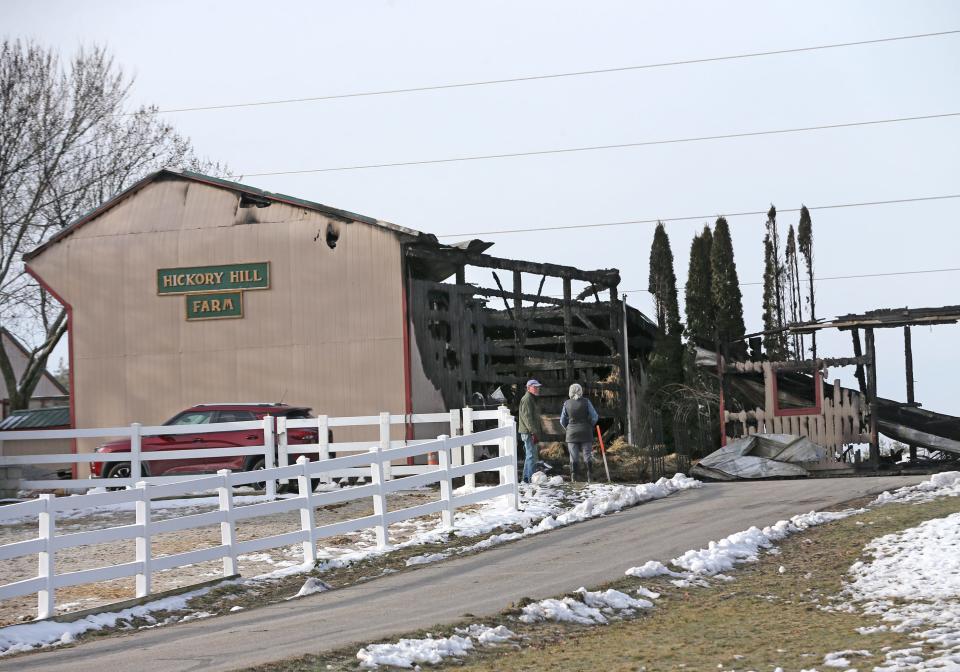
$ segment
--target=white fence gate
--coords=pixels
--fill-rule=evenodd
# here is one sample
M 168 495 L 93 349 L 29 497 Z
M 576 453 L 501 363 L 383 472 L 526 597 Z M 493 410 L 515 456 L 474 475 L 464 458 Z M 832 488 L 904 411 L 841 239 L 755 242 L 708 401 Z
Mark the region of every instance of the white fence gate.
M 416 517 L 440 513 L 442 526 L 453 527 L 455 509 L 501 496 L 510 508 L 518 507 L 515 423 L 507 408 L 497 411 L 473 412 L 468 418 L 497 419 L 497 428 L 394 446 L 388 437 L 375 445 L 364 444 L 364 451 L 353 455 L 310 461 L 302 455 L 295 464 L 248 472 L 221 471 L 214 475 L 179 479 L 152 485 L 140 479 L 133 489 L 58 498 L 47 493 L 34 500 L 0 507 L 0 521 L 37 515 L 38 537 L 0 546 L 0 561 L 34 554 L 38 556 L 38 576 L 0 586 L 0 600 L 37 593 L 39 620 L 55 614 L 55 590 L 59 588 L 134 576 L 137 598 L 151 594 L 151 576 L 156 572 L 222 558 L 224 577 L 237 574 L 237 556 L 301 543 L 304 563 L 317 561 L 316 544 L 319 539 L 373 527 L 379 549 L 389 546 L 389 525 Z M 127 563 L 60 574 L 56 570 L 56 553 L 65 548 L 135 539 L 135 558 Z M 57 513 L 128 502 L 135 502 L 135 524 L 57 535 Z M 220 545 L 154 558 L 150 541 L 155 535 L 220 524 Z M 151 500 L 215 488 L 219 498 L 218 510 L 157 521 L 151 520 Z M 234 535 L 236 522 L 296 510 L 300 512 L 300 530 L 239 542 Z M 233 487 L 266 480 L 270 482 L 297 480 L 299 496 L 237 507 L 233 505 Z M 372 497 L 373 515 L 316 527 L 314 513 L 318 507 Z M 439 482 L 440 499 L 400 510 L 388 511 L 386 496 L 393 492 Z M 432 453 L 438 454 L 438 465 L 419 465 L 420 472 L 392 481 L 386 477 L 392 461 Z M 311 480 L 359 473 L 370 477 L 370 484 L 314 494 Z M 498 471 L 499 485 L 455 494 L 451 483 L 455 477 L 471 478 L 481 471 Z M 453 465 L 451 452 L 475 445 L 497 445 L 499 456 L 474 463 L 470 449 L 464 464 Z M 371 418 L 343 418 L 287 422 L 287 428 L 305 423 L 358 424 Z M 103 436 L 97 432 L 114 430 L 76 430 L 87 436 Z M 411 466 L 394 467 L 394 472 L 410 473 Z M 385 416 L 372 416 L 383 428 Z M 302 454 L 307 446 L 296 445 L 295 451 Z M 323 440 L 316 449 L 323 455 Z M 119 479 L 111 479 L 110 485 L 119 485 Z M 247 426 L 261 423 L 230 423 Z M 102 479 L 92 479 L 102 486 Z

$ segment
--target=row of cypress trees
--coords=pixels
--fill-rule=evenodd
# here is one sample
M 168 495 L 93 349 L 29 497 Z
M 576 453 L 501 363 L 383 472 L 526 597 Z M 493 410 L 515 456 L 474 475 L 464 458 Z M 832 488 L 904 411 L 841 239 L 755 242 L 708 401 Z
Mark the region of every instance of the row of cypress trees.
M 684 335 L 688 345 L 714 349 L 717 344 L 741 344 L 745 334 L 742 299 L 728 221 L 719 216 L 712 230 L 708 224 L 691 242 L 688 276 L 685 288 L 686 328 L 680 321 L 677 283 L 669 238 L 662 222 L 657 224 L 650 253 L 648 289 L 653 297 L 659 336 L 650 359 L 648 398 L 654 398 L 665 386 L 690 380 L 696 376 L 684 345 Z M 801 358 L 806 345 L 798 338 L 790 339 L 780 329 L 790 322 L 800 322 L 815 317 L 813 289 L 812 225 L 808 208 L 802 207 L 797 231 L 791 224 L 788 232 L 785 255 L 782 259 L 775 207 L 771 206 L 766 223 L 763 313 L 765 355 L 768 359 Z M 809 287 L 807 297 L 803 297 L 799 263 L 800 255 L 804 260 Z M 745 344 L 733 348 L 745 353 Z

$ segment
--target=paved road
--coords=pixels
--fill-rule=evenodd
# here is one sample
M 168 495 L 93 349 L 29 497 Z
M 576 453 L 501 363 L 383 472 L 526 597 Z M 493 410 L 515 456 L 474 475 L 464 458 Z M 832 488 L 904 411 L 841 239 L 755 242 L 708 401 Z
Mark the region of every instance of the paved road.
M 665 562 L 677 555 L 753 525 L 767 525 L 789 516 L 921 481 L 923 476 L 711 484 L 608 516 L 494 548 L 477 555 L 450 560 L 351 587 L 252 610 L 90 642 L 77 647 L 23 656 L 0 663 L 0 670 L 36 671 L 111 672 L 135 667 L 153 672 L 170 672 L 230 670 L 359 643 L 459 619 L 468 611 L 480 620 L 522 597 L 543 598 L 617 579 L 629 567 L 654 558 Z

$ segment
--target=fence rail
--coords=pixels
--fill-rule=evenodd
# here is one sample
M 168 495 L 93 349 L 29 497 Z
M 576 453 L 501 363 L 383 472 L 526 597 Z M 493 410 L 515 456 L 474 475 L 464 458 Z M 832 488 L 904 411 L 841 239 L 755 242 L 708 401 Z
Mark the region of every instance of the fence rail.
M 130 463 L 130 478 L 21 479 L 20 488 L 27 490 L 84 490 L 97 487 L 132 487 L 141 480 L 152 485 L 196 480 L 194 475 L 151 476 L 143 464 L 171 460 L 262 456 L 266 469 L 291 464 L 291 455 L 316 455 L 318 460 L 329 459 L 331 455 L 367 451 L 375 442 L 384 450 L 421 445 L 433 440 L 391 440 L 391 428 L 396 425 L 443 424 L 449 427 L 448 437 L 472 432 L 476 420 L 498 420 L 500 410 L 477 411 L 466 408 L 442 413 L 404 415 L 385 413 L 368 416 L 330 417 L 323 414 L 316 418 L 289 420 L 284 417 L 267 416 L 261 421 L 183 425 L 144 426 L 137 423 L 124 427 L 54 430 L 0 432 L 0 467 L 51 464 Z M 4 456 L 3 442 L 79 438 L 130 439 L 130 450 L 119 452 Z M 263 432 L 263 443 L 249 446 L 164 450 L 144 450 L 142 438 L 243 431 Z M 379 435 L 376 441 L 329 442 L 331 428 L 378 427 Z M 384 465 L 384 479 L 390 481 L 393 477 L 425 473 L 431 465 L 407 464 L 389 464 Z M 369 477 L 364 465 L 357 464 L 326 472 L 319 478 L 328 483 L 334 478 Z M 481 440 L 452 452 L 453 465 L 457 466 L 474 462 L 474 446 L 495 445 L 496 441 Z M 317 430 L 317 443 L 303 444 L 290 442 L 289 431 L 296 429 Z M 267 497 L 276 498 L 278 481 L 256 478 L 251 483 L 265 482 Z M 288 486 L 294 476 L 278 479 L 281 486 Z M 467 486 L 475 486 L 475 474 L 468 474 Z
M 38 555 L 38 576 L 0 586 L 0 600 L 36 593 L 38 619 L 54 615 L 56 588 L 135 576 L 136 597 L 149 596 L 153 573 L 196 563 L 222 559 L 224 577 L 237 574 L 237 556 L 301 543 L 304 563 L 316 563 L 318 539 L 373 527 L 379 549 L 389 547 L 389 525 L 411 518 L 439 513 L 443 527 L 453 527 L 456 509 L 500 496 L 512 509 L 518 506 L 515 424 L 507 408 L 493 412 L 473 413 L 473 419 L 498 420 L 496 428 L 458 436 L 441 435 L 437 439 L 393 447 L 388 439 L 370 447 L 363 453 L 311 461 L 301 454 L 296 463 L 253 472 L 220 471 L 216 474 L 154 485 L 140 479 L 133 489 L 58 498 L 44 493 L 34 500 L 0 507 L 0 521 L 37 516 L 38 537 L 0 546 L 0 560 Z M 56 570 L 56 553 L 65 548 L 135 539 L 135 558 L 130 562 L 60 574 Z M 68 534 L 57 534 L 58 512 L 135 502 L 135 523 Z M 216 546 L 154 558 L 150 543 L 156 535 L 219 524 L 222 542 Z M 205 489 L 217 489 L 218 510 L 156 521 L 151 516 L 152 500 Z M 235 525 L 240 521 L 299 510 L 300 530 L 244 541 L 236 540 Z M 234 507 L 233 492 L 235 486 L 264 481 L 296 480 L 299 496 Z M 371 497 L 374 514 L 316 527 L 314 512 L 317 508 Z M 435 501 L 390 512 L 386 497 L 399 489 L 439 483 L 440 497 Z M 391 482 L 384 476 L 391 461 L 435 452 L 439 462 L 420 474 Z M 312 480 L 357 469 L 370 476 L 371 484 L 322 493 L 313 493 Z M 497 445 L 499 454 L 496 458 L 453 466 L 451 452 L 469 445 Z M 469 478 L 481 471 L 497 471 L 501 475 L 497 486 L 455 494 L 452 479 Z M 384 415 L 360 419 L 383 424 Z

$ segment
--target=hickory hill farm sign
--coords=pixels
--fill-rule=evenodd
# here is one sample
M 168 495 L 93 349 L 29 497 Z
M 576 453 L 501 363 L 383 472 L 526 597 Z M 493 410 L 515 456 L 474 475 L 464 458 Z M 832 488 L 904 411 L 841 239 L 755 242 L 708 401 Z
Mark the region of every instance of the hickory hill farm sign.
M 157 295 L 185 295 L 185 314 L 188 321 L 243 317 L 243 292 L 249 290 L 270 289 L 270 270 L 269 261 L 214 266 L 157 269 Z

